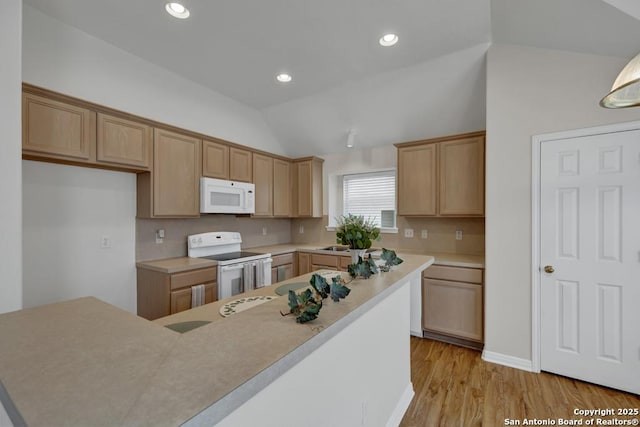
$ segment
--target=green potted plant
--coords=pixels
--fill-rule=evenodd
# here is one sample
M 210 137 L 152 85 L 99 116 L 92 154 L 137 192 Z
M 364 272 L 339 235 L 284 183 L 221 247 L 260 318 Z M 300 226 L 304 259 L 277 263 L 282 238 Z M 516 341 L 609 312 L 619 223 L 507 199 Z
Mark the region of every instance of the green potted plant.
M 374 240 L 379 240 L 380 230 L 375 224 L 372 219 L 367 219 L 363 216 L 349 214 L 338 218 L 337 219 L 336 235 L 337 237 L 336 242 L 343 245 L 347 245 L 351 253 L 353 263 L 358 263 L 358 257 L 364 257 L 366 250 L 370 248 Z

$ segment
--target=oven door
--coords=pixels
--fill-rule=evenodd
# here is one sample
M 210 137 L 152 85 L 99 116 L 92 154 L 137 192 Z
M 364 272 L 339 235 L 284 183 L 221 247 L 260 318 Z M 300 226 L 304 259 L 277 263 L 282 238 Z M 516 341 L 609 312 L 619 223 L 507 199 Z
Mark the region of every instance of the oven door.
M 253 289 L 254 275 L 255 277 L 254 266 L 252 263 L 238 263 L 218 267 L 218 300 L 230 297 Z

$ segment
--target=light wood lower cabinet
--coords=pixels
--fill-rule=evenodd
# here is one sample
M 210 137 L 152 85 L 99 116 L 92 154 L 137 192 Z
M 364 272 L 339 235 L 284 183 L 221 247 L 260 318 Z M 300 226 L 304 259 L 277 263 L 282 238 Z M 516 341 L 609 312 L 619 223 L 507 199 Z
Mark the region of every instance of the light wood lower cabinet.
M 217 266 L 185 272 L 170 274 L 142 268 L 137 268 L 137 315 L 152 320 L 192 308 L 191 307 L 191 286 L 205 284 L 205 303 L 217 301 Z
M 302 252 L 298 252 L 297 254 L 298 262 L 298 275 L 306 274 L 310 272 L 311 270 L 311 254 Z
M 295 277 L 297 275 L 296 270 L 297 272 L 296 258 L 295 253 L 290 253 L 286 254 L 274 255 L 272 257 L 271 283 L 273 284 Z
M 350 256 L 332 255 L 312 253 L 308 254 L 310 266 L 309 264 L 310 271 L 314 271 L 323 269 L 339 271 L 347 271 L 348 266 L 351 262 Z
M 29 93 L 23 92 L 22 97 L 22 142 L 23 154 L 27 157 L 44 157 L 48 159 L 86 163 L 95 161 L 96 114 L 89 109 Z
M 171 292 L 170 297 L 171 315 L 182 311 L 188 310 L 192 308 L 192 289 L 189 287 L 177 290 Z M 216 283 L 205 284 L 205 304 L 210 303 L 216 300 L 217 288 Z
M 477 343 L 483 343 L 483 270 L 479 269 L 441 266 L 432 266 L 423 271 L 422 291 L 423 329 L 428 333 L 443 334 L 445 342 L 447 336 L 454 339 L 471 341 Z M 428 335 L 434 339 L 438 336 Z

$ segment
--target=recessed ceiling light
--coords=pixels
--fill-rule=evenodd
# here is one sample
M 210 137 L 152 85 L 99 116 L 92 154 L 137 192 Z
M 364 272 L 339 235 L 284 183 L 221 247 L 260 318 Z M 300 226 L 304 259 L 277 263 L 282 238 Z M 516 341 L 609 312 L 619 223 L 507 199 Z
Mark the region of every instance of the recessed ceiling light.
M 398 38 L 397 34 L 390 33 L 383 35 L 379 40 L 380 46 L 389 47 L 394 45 L 398 42 Z
M 190 16 L 190 12 L 186 7 L 179 3 L 174 2 L 170 2 L 166 4 L 165 8 L 168 13 L 173 16 L 180 19 L 185 19 Z
M 292 81 L 292 76 L 289 74 L 285 73 L 281 73 L 276 76 L 276 80 L 279 82 L 283 83 L 287 83 Z

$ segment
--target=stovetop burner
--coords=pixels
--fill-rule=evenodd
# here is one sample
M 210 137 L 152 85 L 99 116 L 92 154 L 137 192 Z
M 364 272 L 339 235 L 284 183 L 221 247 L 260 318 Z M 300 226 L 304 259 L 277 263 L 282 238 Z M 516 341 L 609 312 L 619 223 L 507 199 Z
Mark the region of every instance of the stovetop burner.
M 249 252 L 240 251 L 238 252 L 232 252 L 214 255 L 210 255 L 201 257 L 206 259 L 218 261 L 226 261 L 233 260 L 250 257 L 263 255 L 265 254 Z

